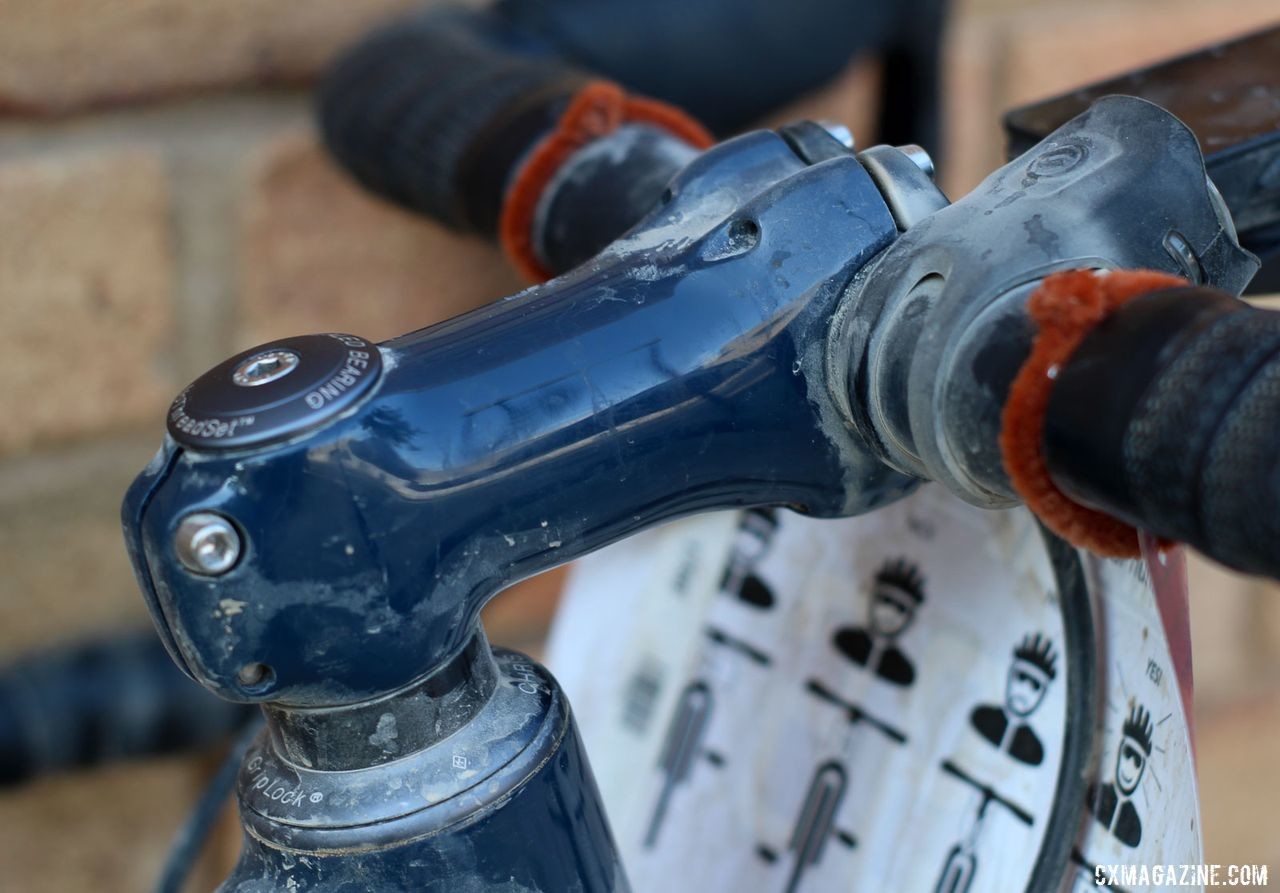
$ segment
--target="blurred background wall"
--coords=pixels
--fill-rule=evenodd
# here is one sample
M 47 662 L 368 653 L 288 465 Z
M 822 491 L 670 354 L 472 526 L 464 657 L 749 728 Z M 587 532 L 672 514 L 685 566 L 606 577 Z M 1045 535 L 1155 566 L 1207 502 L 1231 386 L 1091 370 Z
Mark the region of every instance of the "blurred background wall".
M 121 493 L 157 446 L 167 402 L 184 383 L 230 353 L 275 336 L 342 329 L 379 339 L 427 324 L 523 286 L 494 251 L 361 195 L 319 152 L 309 119 L 308 85 L 331 54 L 375 22 L 419 3 L 415 0 L 0 0 L 0 543 L 0 662 L 28 648 L 146 621 L 125 557 L 116 520 Z M 958 197 L 1001 161 L 999 113 L 1004 109 L 1277 19 L 1276 0 L 1208 4 L 1195 0 L 961 0 L 954 12 L 947 53 L 947 160 L 943 186 Z M 1280 591 L 1196 563 L 1192 574 L 1200 770 L 1208 861 L 1280 864 L 1280 765 Z M 137 891 L 150 885 L 171 834 L 208 774 L 214 756 L 112 768 L 42 781 L 0 796 L 0 889 Z M 554 605 L 560 574 L 502 595 L 488 611 L 492 639 L 535 651 Z M 829 87 L 778 116 L 844 119 L 866 146 L 878 68 L 864 59 Z M 201 880 L 206 890 L 237 842 L 229 825 Z

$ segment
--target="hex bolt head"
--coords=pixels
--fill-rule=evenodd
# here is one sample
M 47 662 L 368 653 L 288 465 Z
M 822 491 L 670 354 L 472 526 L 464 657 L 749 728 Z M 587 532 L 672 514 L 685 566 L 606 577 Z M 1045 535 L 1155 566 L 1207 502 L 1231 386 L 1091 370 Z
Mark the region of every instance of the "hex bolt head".
M 850 128 L 846 125 L 839 122 L 827 120 L 822 120 L 817 123 L 830 135 L 843 145 L 846 149 L 853 150 L 856 144 L 855 138 Z
M 895 147 L 910 159 L 927 177 L 934 178 L 935 168 L 932 158 L 924 148 L 915 144 L 908 144 Z
M 235 527 L 226 518 L 211 512 L 196 512 L 185 517 L 179 524 L 174 543 L 176 555 L 184 567 L 194 573 L 204 576 L 217 576 L 227 572 L 236 564 L 242 549 L 241 538 Z
M 280 379 L 292 372 L 299 364 L 300 358 L 297 353 L 289 349 L 275 348 L 255 355 L 245 360 L 234 370 L 232 378 L 235 384 L 242 387 L 257 387 Z
M 269 666 L 259 662 L 243 664 L 237 674 L 237 680 L 240 685 L 247 688 L 254 688 L 269 683 L 274 677 L 274 670 Z

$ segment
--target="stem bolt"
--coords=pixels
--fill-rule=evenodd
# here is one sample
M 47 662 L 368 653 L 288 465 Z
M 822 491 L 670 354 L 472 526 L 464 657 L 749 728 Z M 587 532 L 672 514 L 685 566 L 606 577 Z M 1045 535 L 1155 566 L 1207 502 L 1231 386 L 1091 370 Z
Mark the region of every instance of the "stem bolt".
M 284 349 L 272 349 L 246 359 L 234 370 L 232 378 L 235 384 L 242 387 L 257 387 L 279 379 L 293 371 L 299 365 L 300 357 L 295 351 Z
M 848 126 L 840 122 L 825 120 L 816 122 L 831 136 L 844 146 L 846 149 L 853 150 L 855 147 L 855 138 L 852 132 Z
M 933 178 L 935 174 L 935 167 L 932 158 L 924 148 L 915 144 L 908 144 L 895 147 L 910 159 L 926 176 Z
M 241 553 L 242 545 L 240 536 L 236 529 L 226 518 L 211 512 L 196 512 L 186 517 L 180 522 L 175 539 L 175 551 L 179 560 L 185 568 L 194 573 L 205 576 L 218 576 L 230 570 L 236 563 Z

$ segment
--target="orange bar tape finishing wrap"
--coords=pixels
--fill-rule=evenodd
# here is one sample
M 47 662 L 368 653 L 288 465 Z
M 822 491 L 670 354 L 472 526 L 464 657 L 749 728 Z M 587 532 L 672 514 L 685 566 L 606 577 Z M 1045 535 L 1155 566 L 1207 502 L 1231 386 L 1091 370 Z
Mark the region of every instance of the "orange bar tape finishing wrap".
M 698 148 L 707 148 L 715 140 L 701 125 L 678 109 L 661 102 L 627 95 L 622 88 L 610 82 L 596 81 L 588 84 L 575 95 L 553 131 L 536 145 L 517 173 L 505 199 L 499 226 L 499 237 L 504 250 L 521 273 L 535 281 L 544 281 L 552 276 L 538 257 L 532 242 L 534 217 L 543 192 L 563 163 L 579 149 L 596 139 L 610 134 L 626 123 L 649 124 L 662 129 Z
M 1046 277 L 1028 301 L 1028 312 L 1039 328 L 1030 353 L 1013 382 L 1003 410 L 1000 444 L 1004 464 L 1015 490 L 1047 527 L 1070 543 L 1106 557 L 1131 558 L 1141 555 L 1137 529 L 1111 516 L 1070 500 L 1052 481 L 1042 454 L 1043 426 L 1053 383 L 1059 369 L 1069 360 L 1088 333 L 1106 317 L 1129 300 L 1155 290 L 1189 285 L 1186 280 L 1155 271 L 1113 271 L 1101 274 L 1088 270 L 1059 272 Z

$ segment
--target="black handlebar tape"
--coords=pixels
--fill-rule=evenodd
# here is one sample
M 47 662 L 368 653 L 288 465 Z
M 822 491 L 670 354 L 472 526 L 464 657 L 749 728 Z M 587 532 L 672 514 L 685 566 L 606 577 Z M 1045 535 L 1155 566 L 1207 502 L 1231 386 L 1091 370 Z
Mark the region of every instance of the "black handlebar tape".
M 178 670 L 154 632 L 150 629 L 57 648 L 27 656 L 0 670 L 0 788 L 40 775 L 130 758 L 138 758 L 215 746 L 259 712 L 254 706 L 224 702 L 199 687 Z
M 1280 313 L 1252 307 L 1225 293 L 1206 288 L 1188 287 L 1158 290 L 1126 302 L 1088 334 L 1054 380 L 1045 419 L 1042 451 L 1053 482 L 1069 497 L 1167 539 L 1188 543 L 1217 561 L 1242 571 L 1280 579 Z
M 531 147 L 556 124 L 569 99 L 590 77 L 522 40 L 503 21 L 479 11 L 441 10 L 400 21 L 367 37 L 338 60 L 325 77 L 318 96 L 321 131 L 329 150 L 364 187 L 409 209 L 427 215 L 454 229 L 494 236 L 508 179 Z

